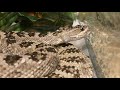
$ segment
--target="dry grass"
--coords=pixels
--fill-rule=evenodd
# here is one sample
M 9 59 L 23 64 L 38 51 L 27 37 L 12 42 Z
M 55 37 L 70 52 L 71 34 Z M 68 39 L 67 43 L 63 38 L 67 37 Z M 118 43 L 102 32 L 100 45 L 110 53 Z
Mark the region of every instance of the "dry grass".
M 95 27 L 91 27 L 92 31 L 93 31 L 92 33 L 92 37 L 91 39 L 92 45 L 94 49 L 95 53 L 97 57 L 97 60 L 102 69 L 103 74 L 104 72 L 105 77 L 110 78 L 120 78 L 120 31 L 115 30 L 111 30 L 110 26 L 109 28 L 108 26 L 107 28 L 99 24 L 95 24 L 97 25 L 92 25 Z
M 96 12 L 98 13 L 94 12 L 80 12 L 79 17 L 79 18 L 81 21 L 85 20 L 89 21 L 90 25 L 90 29 L 92 30 L 92 34 L 91 41 L 93 48 L 97 57 L 97 61 L 101 68 L 103 73 L 106 78 L 120 78 L 120 12 Z

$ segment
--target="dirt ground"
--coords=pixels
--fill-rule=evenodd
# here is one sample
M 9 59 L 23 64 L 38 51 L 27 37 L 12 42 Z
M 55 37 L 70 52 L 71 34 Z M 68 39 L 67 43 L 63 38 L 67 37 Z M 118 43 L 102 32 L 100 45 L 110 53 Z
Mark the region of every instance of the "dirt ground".
M 91 29 L 92 31 L 91 38 L 90 40 L 97 58 L 97 61 L 101 68 L 103 73 L 106 78 L 120 78 L 120 30 L 116 31 L 117 30 L 113 30 L 110 28 L 105 27 L 99 24 L 97 25 L 90 26 L 92 27 Z

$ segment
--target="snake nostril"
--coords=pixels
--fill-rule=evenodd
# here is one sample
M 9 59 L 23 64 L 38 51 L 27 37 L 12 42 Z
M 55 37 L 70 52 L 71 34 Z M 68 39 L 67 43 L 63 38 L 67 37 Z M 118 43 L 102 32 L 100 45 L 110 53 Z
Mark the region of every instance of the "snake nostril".
M 88 27 L 85 25 L 81 27 L 80 30 L 83 31 Z
M 84 31 L 84 28 L 82 26 L 81 31 Z

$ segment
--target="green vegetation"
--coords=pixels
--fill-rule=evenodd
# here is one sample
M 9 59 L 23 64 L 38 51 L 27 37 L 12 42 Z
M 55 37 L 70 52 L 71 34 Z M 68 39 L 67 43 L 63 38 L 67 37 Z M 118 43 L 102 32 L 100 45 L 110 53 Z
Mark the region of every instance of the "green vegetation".
M 72 12 L 0 12 L 0 30 L 5 31 L 18 31 L 29 30 L 29 28 L 33 28 L 38 31 L 45 30 L 52 30 L 57 28 L 61 26 L 68 25 L 72 25 L 74 13 Z
M 72 25 L 74 19 L 75 20 L 77 18 L 81 20 L 82 21 L 87 20 L 92 26 L 96 26 L 97 24 L 96 22 L 103 25 L 103 26 L 118 30 L 119 30 L 120 26 L 120 13 L 118 12 L 79 12 L 77 16 L 75 13 L 77 12 L 0 12 L 0 30 L 5 31 L 27 31 L 31 30 L 40 31 L 46 31 L 44 32 L 55 30 L 61 26 L 68 25 Z

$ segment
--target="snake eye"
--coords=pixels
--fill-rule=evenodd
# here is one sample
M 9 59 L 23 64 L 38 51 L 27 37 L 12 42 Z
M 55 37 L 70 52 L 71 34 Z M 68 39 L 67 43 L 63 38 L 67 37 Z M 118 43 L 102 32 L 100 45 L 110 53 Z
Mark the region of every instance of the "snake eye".
M 74 27 L 79 28 L 82 26 L 78 25 Z
M 84 31 L 84 28 L 82 26 L 81 31 Z
M 80 28 L 81 30 L 81 25 L 76 25 L 76 26 L 72 28 Z

